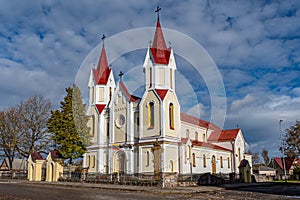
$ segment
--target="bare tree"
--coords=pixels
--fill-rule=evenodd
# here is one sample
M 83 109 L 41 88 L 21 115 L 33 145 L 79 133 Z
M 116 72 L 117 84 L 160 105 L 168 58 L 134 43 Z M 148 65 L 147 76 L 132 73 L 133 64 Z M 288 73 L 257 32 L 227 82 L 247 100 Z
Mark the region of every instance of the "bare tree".
M 36 151 L 46 151 L 48 148 L 52 137 L 47 128 L 47 122 L 50 116 L 51 105 L 50 101 L 42 96 L 34 96 L 25 101 L 20 103 L 17 107 L 20 114 L 20 120 L 22 124 L 22 139 L 18 146 L 18 150 L 21 155 L 28 157 L 31 152 Z
M 270 161 L 268 154 L 268 151 L 265 147 L 262 151 L 261 155 L 262 155 L 265 165 L 268 166 L 268 165 Z
M 252 163 L 254 164 L 258 164 L 262 161 L 261 160 L 259 152 L 254 152 L 254 153 L 250 150 L 249 150 L 245 153 L 252 155 Z
M 14 158 L 17 153 L 18 144 L 20 140 L 21 134 L 20 120 L 19 113 L 17 109 L 13 107 L 12 107 L 8 109 L 0 112 L 0 146 L 3 152 L 4 156 L 8 159 L 9 169 L 11 169 Z

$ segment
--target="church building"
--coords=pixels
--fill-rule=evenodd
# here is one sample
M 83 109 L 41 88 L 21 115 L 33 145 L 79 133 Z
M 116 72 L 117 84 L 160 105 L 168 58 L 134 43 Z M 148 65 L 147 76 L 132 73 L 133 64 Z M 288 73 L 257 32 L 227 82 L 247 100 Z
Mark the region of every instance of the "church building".
M 176 93 L 176 82 L 175 75 L 177 67 L 173 48 L 167 47 L 161 25 L 158 17 L 153 43 L 148 47 L 143 66 L 145 78 L 145 90 L 141 97 L 134 96 L 128 90 L 122 80 L 122 71 L 120 75 L 120 80 L 115 81 L 113 71 L 109 66 L 104 45 L 103 44 L 97 68 L 91 70 L 88 84 L 89 90 L 89 98 L 87 114 L 90 118 L 89 123 L 92 145 L 88 147 L 84 157 L 83 167 L 88 167 L 88 172 L 104 174 L 151 174 L 156 175 L 160 173 L 189 174 L 200 174 L 209 172 L 215 174 L 239 173 L 238 168 L 241 160 L 247 159 L 251 165 L 251 156 L 245 153 L 245 141 L 241 129 L 223 130 L 214 124 L 181 112 L 180 105 Z

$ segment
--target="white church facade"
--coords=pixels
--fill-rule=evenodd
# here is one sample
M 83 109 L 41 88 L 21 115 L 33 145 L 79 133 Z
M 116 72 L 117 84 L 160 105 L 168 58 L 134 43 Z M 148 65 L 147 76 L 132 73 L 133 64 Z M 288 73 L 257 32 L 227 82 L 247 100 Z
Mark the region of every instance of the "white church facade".
M 101 52 L 97 67 L 91 70 L 88 86 L 89 90 L 89 100 L 87 113 L 90 117 L 89 125 L 91 134 L 92 145 L 88 147 L 84 156 L 83 167 L 89 168 L 87 172 L 105 174 L 153 174 L 166 173 L 183 174 L 220 173 L 224 174 L 237 173 L 240 161 L 245 158 L 251 163 L 251 156 L 245 153 L 245 141 L 241 129 L 223 130 L 214 124 L 198 118 L 182 113 L 176 93 L 175 84 L 176 63 L 172 47 L 167 48 L 160 22 L 158 17 L 157 24 L 153 41 L 147 52 L 143 66 L 145 77 L 145 90 L 142 98 L 131 95 L 122 80 L 122 73 L 117 84 L 113 75 L 113 70 L 109 68 L 104 45 Z

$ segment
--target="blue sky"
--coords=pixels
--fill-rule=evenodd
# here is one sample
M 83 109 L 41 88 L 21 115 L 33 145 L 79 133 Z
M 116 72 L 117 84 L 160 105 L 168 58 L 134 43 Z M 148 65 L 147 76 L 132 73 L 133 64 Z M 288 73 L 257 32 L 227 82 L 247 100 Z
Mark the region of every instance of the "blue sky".
M 155 8 L 158 4 L 162 9 L 160 14 L 162 26 L 171 29 L 184 33 L 202 45 L 217 65 L 222 75 L 226 91 L 227 101 L 227 112 L 225 124 L 225 128 L 241 127 L 245 137 L 252 151 L 260 151 L 264 147 L 269 149 L 272 156 L 279 155 L 279 119 L 283 120 L 282 126 L 283 130 L 300 119 L 300 31 L 300 1 L 294 1 L 155 1 L 95 1 L 91 0 L 81 1 L 34 1 L 0 0 L 0 91 L 1 99 L 0 110 L 16 104 L 33 95 L 43 95 L 50 98 L 55 108 L 65 94 L 64 88 L 72 85 L 80 65 L 90 51 L 101 42 L 100 38 L 104 32 L 109 37 L 129 29 L 155 26 L 156 22 Z M 196 107 L 201 110 L 203 118 L 209 118 L 210 108 L 210 98 L 204 82 L 200 79 L 198 84 L 194 86 L 197 90 L 198 100 Z M 131 60 L 144 54 L 139 50 L 136 55 L 130 54 L 113 63 L 142 65 Z M 194 110 L 187 107 L 182 110 L 192 114 Z M 177 58 L 183 66 L 188 66 L 183 59 Z M 182 73 L 188 73 L 188 68 L 181 68 Z M 149 41 L 145 41 L 146 48 Z M 143 57 L 137 61 L 143 61 Z

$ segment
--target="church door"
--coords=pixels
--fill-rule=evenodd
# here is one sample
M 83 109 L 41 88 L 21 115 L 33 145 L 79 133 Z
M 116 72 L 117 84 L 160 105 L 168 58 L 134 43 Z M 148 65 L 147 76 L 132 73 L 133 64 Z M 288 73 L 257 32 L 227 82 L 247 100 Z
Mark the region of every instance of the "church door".
M 119 153 L 119 170 L 118 170 L 120 174 L 124 174 L 125 172 L 125 161 L 126 157 L 124 152 L 122 151 L 120 152 Z
M 216 160 L 214 154 L 212 157 L 212 174 L 216 174 Z

